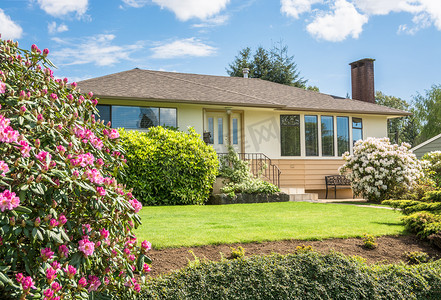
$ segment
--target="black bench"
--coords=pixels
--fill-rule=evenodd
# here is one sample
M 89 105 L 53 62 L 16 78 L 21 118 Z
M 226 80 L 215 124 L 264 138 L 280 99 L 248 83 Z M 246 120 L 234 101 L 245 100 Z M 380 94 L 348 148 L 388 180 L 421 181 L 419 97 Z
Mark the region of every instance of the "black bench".
M 338 186 L 351 186 L 351 181 L 348 179 L 343 175 L 327 175 L 329 176 L 325 176 L 326 186 L 326 200 L 328 197 L 328 188 L 330 187 L 334 187 L 335 197 L 334 197 L 336 200 L 336 191 Z

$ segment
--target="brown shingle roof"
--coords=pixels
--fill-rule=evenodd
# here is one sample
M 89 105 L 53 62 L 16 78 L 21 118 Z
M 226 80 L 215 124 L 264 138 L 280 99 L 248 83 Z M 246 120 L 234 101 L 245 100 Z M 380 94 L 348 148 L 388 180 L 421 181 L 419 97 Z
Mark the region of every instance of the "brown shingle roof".
M 77 82 L 83 92 L 91 91 L 100 98 L 150 100 L 172 102 L 229 105 L 234 106 L 245 106 L 264 107 L 289 110 L 355 113 L 390 115 L 410 115 L 407 112 L 361 101 L 334 97 L 329 95 L 271 82 L 259 79 L 191 74 L 135 69 Z

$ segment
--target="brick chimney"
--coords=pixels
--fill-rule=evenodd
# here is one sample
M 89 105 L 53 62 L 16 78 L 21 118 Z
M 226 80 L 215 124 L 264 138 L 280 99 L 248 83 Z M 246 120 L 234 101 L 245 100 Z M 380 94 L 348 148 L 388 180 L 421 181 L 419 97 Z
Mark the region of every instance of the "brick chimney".
M 375 103 L 374 73 L 374 63 L 375 59 L 366 58 L 350 63 L 351 69 L 352 96 L 352 100 L 353 99 L 359 100 L 371 103 Z

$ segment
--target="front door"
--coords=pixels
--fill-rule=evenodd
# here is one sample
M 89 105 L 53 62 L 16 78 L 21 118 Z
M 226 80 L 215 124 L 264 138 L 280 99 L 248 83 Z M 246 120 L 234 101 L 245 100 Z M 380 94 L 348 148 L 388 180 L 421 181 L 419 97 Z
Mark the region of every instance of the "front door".
M 206 111 L 204 121 L 204 131 L 210 133 L 210 140 L 209 144 L 213 146 L 217 153 L 224 153 L 228 152 L 228 145 L 231 144 L 234 148 L 236 152 L 242 152 L 242 125 L 241 118 L 242 114 L 239 112 L 230 112 L 230 113 L 219 111 Z

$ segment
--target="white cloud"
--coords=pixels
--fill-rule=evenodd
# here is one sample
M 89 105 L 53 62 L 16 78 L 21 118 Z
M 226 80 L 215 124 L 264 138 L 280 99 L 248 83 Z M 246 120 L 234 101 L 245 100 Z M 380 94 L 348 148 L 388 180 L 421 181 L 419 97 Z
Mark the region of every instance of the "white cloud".
M 150 1 L 148 0 L 123 0 L 124 3 L 129 6 L 137 8 L 143 7 L 145 5 Z
M 295 18 L 298 19 L 300 15 L 304 13 L 311 12 L 311 9 L 312 5 L 323 2 L 323 0 L 281 0 L 281 12 L 287 15 Z
M 215 54 L 217 49 L 204 43 L 198 39 L 191 37 L 193 38 L 182 39 L 174 41 L 169 43 L 161 44 L 151 49 L 153 52 L 152 58 L 159 58 L 163 59 L 183 57 L 190 56 L 194 56 L 198 57 L 209 56 Z
M 307 31 L 316 38 L 334 42 L 342 41 L 343 40 L 350 36 L 357 39 L 362 31 L 363 25 L 368 22 L 368 17 L 359 13 L 355 8 L 353 4 L 348 2 L 345 0 L 336 0 L 333 8 L 333 12 L 329 12 L 324 14 L 318 15 L 307 27 Z
M 65 46 L 65 48 L 59 49 L 53 52 L 54 62 L 64 65 L 94 64 L 98 66 L 108 66 L 113 65 L 122 61 L 131 61 L 130 54 L 143 48 L 139 43 L 136 44 L 119 46 L 117 45 L 113 45 L 112 42 L 115 38 L 115 35 L 109 34 L 100 34 L 95 36 L 89 37 L 79 40 L 65 40 L 57 38 L 53 38 L 52 40 L 60 44 Z
M 48 24 L 48 31 L 50 34 L 59 33 L 63 32 L 68 31 L 68 26 L 64 24 L 62 24 L 56 25 L 58 24 L 54 21 Z
M 420 0 L 422 8 L 423 8 L 424 12 L 424 14 L 427 14 L 430 19 L 438 30 L 441 30 L 441 1 L 437 0 Z
M 21 37 L 23 32 L 22 28 L 12 20 L 9 16 L 4 13 L 4 12 L 0 7 L 0 35 L 1 33 L 3 39 L 17 39 Z
M 229 16 L 227 15 L 219 15 L 205 20 L 203 23 L 194 24 L 191 26 L 195 28 L 199 28 L 214 27 L 223 25 L 227 23 L 229 19 Z
M 421 11 L 421 6 L 417 3 L 420 1 L 410 0 L 354 0 L 354 5 L 358 8 L 363 12 L 370 15 L 386 15 L 392 12 L 400 12 L 404 11 L 405 12 L 416 13 Z
M 196 18 L 204 20 L 213 16 L 217 14 L 224 9 L 231 0 L 151 0 L 156 4 L 173 12 L 174 12 L 178 19 L 182 21 L 186 21 L 192 18 Z M 132 1 L 138 2 L 141 0 L 127 0 Z
M 55 17 L 61 17 L 74 12 L 79 16 L 81 16 L 85 14 L 87 10 L 88 4 L 88 0 L 37 0 L 38 3 L 41 9 L 45 11 L 46 13 Z

